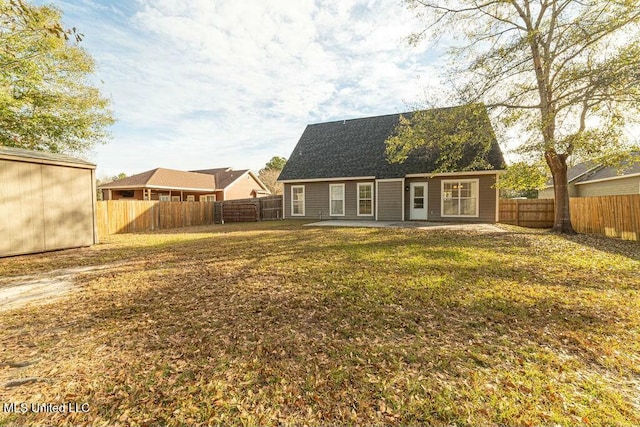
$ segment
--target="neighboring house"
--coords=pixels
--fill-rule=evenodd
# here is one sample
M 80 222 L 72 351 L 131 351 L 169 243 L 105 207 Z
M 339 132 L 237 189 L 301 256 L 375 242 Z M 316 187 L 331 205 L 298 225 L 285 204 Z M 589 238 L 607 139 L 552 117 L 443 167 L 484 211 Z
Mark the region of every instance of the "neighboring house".
M 98 188 L 103 192 L 103 200 L 118 200 L 122 199 L 135 200 L 184 201 L 218 201 L 247 198 L 262 197 L 270 194 L 266 187 L 251 170 L 233 170 L 229 168 L 224 168 L 196 171 L 184 171 L 161 168 L 157 168 L 102 185 Z
M 97 237 L 95 223 L 95 165 L 89 162 L 64 155 L 0 146 L 0 257 L 87 246 L 97 243 Z
M 230 168 L 216 168 L 218 169 L 195 170 L 190 172 L 205 174 L 214 176 L 218 193 L 221 192 L 216 200 L 232 200 L 250 198 L 264 197 L 271 194 L 266 185 L 251 170 L 233 170 Z
M 436 166 L 435 156 L 425 152 L 410 154 L 405 163 L 391 164 L 385 159 L 386 139 L 393 134 L 401 116 L 397 114 L 308 125 L 279 177 L 279 181 L 284 183 L 284 218 L 317 219 L 383 220 L 402 221 L 407 220 L 496 222 L 498 218 L 498 191 L 495 184 L 504 166 L 503 156 L 492 129 L 486 110 L 478 118 L 476 142 L 487 138 L 491 148 L 486 159 L 492 170 L 463 171 L 464 165 L 470 163 L 470 159 L 460 159 L 460 169 L 444 173 L 434 173 Z M 450 108 L 431 111 L 446 115 Z M 469 141 L 469 146 L 473 147 L 474 141 Z
M 568 189 L 570 197 L 582 197 L 614 195 L 640 194 L 640 162 L 630 163 L 632 164 L 624 163 L 619 167 L 605 166 L 592 162 L 582 162 L 568 169 Z M 538 192 L 538 198 L 543 199 L 547 199 L 554 198 L 554 192 L 553 181 L 549 181 L 546 187 Z

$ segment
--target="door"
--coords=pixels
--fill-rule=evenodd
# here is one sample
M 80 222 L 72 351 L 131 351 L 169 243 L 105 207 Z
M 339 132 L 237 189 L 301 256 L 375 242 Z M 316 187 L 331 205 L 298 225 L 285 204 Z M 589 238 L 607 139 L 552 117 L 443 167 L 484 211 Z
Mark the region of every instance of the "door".
M 427 183 L 414 182 L 410 184 L 410 220 L 427 220 Z

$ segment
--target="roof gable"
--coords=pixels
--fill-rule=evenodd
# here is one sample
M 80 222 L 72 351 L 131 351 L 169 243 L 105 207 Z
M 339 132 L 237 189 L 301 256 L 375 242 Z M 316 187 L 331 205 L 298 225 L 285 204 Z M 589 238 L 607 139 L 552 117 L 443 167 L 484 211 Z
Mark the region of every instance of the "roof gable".
M 226 188 L 239 178 L 249 171 L 248 169 L 240 170 L 233 170 L 230 168 L 217 168 L 215 169 L 211 169 L 191 171 L 197 173 L 210 175 L 214 176 L 217 188 L 219 190 Z
M 629 175 L 634 175 L 640 173 L 640 161 L 624 161 L 618 166 L 605 166 L 597 162 L 591 160 L 582 162 L 568 168 L 567 173 L 567 181 L 571 184 L 582 184 L 601 180 L 617 178 L 623 178 Z M 553 179 L 548 179 L 546 188 L 553 188 Z M 634 153 L 634 156 L 638 156 L 640 153 Z
M 626 176 L 640 173 L 640 161 L 633 162 L 628 162 L 624 161 L 620 166 L 603 166 L 601 165 L 592 173 L 584 175 L 575 181 L 577 183 L 586 183 L 592 181 L 614 178 L 622 178 Z
M 374 177 L 381 179 L 402 177 L 408 174 L 433 172 L 437 170 L 436 157 L 428 153 L 417 151 L 410 154 L 404 163 L 389 163 L 386 158 L 386 141 L 395 131 L 400 119 L 401 113 L 380 116 L 315 124 L 307 126 L 279 177 L 280 181 L 291 180 L 333 178 Z M 479 118 L 478 128 L 483 130 L 490 129 L 490 133 L 492 147 L 487 160 L 494 169 L 501 169 L 505 166 L 502 153 L 493 133 L 486 111 Z M 439 114 L 447 114 L 451 109 L 429 110 Z M 460 171 L 464 169 L 463 162 L 469 159 L 461 159 Z M 409 117 L 414 113 L 403 113 L 402 116 Z

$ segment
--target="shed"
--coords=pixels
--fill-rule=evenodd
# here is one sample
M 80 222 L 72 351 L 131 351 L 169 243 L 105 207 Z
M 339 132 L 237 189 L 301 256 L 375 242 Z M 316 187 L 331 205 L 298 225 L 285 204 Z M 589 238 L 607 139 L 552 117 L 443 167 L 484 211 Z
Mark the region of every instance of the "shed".
M 97 243 L 97 237 L 95 217 L 96 203 L 95 164 L 65 155 L 41 152 L 10 147 L 0 146 L 0 257 L 88 246 Z

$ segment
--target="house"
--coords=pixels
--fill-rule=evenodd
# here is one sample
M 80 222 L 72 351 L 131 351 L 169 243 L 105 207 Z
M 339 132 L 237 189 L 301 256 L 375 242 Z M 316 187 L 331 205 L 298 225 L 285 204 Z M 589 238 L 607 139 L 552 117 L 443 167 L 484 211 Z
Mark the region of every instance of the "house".
M 17 255 L 88 246 L 97 243 L 97 237 L 95 219 L 95 164 L 65 155 L 0 146 L 0 257 Z
M 157 168 L 99 186 L 103 194 L 103 200 L 148 200 L 171 201 L 217 201 L 261 197 L 269 195 L 269 191 L 254 173 L 249 170 L 233 170 L 229 168 L 223 168 L 194 171 L 184 171 L 161 168 Z
M 606 166 L 592 161 L 588 161 L 577 164 L 567 170 L 568 179 L 568 189 L 570 197 L 581 197 L 636 194 L 640 194 L 640 161 L 629 163 L 623 163 L 620 167 Z M 553 182 L 551 179 L 545 188 L 538 192 L 538 198 L 543 199 L 549 199 L 554 198 L 554 191 Z
M 484 138 L 491 147 L 485 159 L 490 166 L 490 170 L 465 170 L 471 162 L 469 158 L 460 159 L 460 169 L 437 173 L 436 157 L 432 153 L 412 152 L 403 163 L 393 164 L 388 162 L 385 154 L 387 138 L 394 133 L 402 114 L 395 114 L 307 125 L 278 180 L 284 183 L 283 216 L 287 218 L 314 219 L 384 220 L 396 221 L 413 220 L 442 221 L 496 222 L 498 218 L 498 191 L 495 185 L 504 165 L 503 156 L 494 134 L 485 107 L 477 117 L 476 135 L 467 143 L 470 147 Z M 434 114 L 453 114 L 453 109 L 428 110 Z

